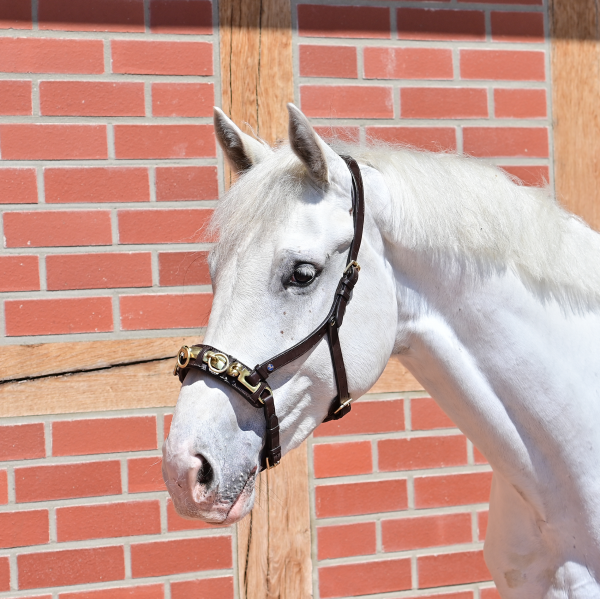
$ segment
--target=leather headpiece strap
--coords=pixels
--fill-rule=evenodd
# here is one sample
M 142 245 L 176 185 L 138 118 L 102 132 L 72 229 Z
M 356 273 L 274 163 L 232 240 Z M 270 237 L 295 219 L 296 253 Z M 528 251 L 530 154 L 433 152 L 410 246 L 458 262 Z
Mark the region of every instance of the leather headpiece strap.
M 354 223 L 354 235 L 347 258 L 347 264 L 336 289 L 332 306 L 325 320 L 310 334 L 294 346 L 256 366 L 252 370 L 233 357 L 209 345 L 183 346 L 179 352 L 173 374 L 178 375 L 182 384 L 189 368 L 195 368 L 217 378 L 235 390 L 254 407 L 263 408 L 266 422 L 266 432 L 261 455 L 261 469 L 274 467 L 279 463 L 281 456 L 278 419 L 276 414 L 273 393 L 267 382 L 268 377 L 276 371 L 310 351 L 324 336 L 328 340 L 338 394 L 332 401 L 324 422 L 341 418 L 351 410 L 347 379 L 338 333 L 343 321 L 347 305 L 352 296 L 352 291 L 358 279 L 360 269 L 357 260 L 362 238 L 364 219 L 364 191 L 360 168 L 351 156 L 341 156 L 349 168 L 352 178 L 352 211 Z

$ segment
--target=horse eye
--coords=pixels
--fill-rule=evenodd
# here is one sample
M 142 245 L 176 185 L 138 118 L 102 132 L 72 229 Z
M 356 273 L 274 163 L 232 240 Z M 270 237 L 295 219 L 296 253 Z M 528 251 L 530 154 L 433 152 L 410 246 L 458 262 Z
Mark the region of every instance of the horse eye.
M 315 278 L 317 273 L 315 267 L 311 264 L 299 264 L 295 266 L 290 282 L 299 286 L 305 286 L 310 284 Z

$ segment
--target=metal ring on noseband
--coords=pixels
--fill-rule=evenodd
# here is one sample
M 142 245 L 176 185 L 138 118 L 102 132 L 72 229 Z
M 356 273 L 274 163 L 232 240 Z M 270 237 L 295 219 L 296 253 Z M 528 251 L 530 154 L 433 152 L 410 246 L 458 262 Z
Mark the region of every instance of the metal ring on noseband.
M 266 422 L 265 440 L 261 452 L 261 467 L 269 469 L 277 465 L 281 457 L 281 449 L 279 441 L 279 425 L 272 392 L 266 381 L 269 375 L 305 354 L 325 337 L 328 341 L 338 393 L 332 401 L 324 422 L 341 418 L 350 411 L 352 399 L 349 394 L 345 367 L 338 334 L 360 270 L 357 258 L 361 243 L 364 220 L 364 191 L 360 169 L 354 159 L 349 156 L 341 156 L 350 171 L 352 179 L 352 211 L 354 223 L 354 235 L 348 254 L 347 263 L 336 289 L 332 306 L 325 320 L 309 335 L 292 347 L 251 369 L 232 357 L 208 345 L 183 346 L 178 353 L 177 361 L 173 374 L 178 375 L 182 384 L 189 368 L 196 368 L 218 378 L 235 390 L 254 406 L 263 408 Z

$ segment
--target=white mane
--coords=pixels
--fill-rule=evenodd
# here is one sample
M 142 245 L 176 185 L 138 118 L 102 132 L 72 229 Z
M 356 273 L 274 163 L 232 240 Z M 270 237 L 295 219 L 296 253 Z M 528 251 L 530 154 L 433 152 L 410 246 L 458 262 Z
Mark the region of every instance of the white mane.
M 528 287 L 544 298 L 551 297 L 574 308 L 600 304 L 600 236 L 578 218 L 561 208 L 547 189 L 523 187 L 501 170 L 478 160 L 449 154 L 424 152 L 406 148 L 335 144 L 338 151 L 352 155 L 359 163 L 371 166 L 381 173 L 393 197 L 391 215 L 394 238 L 410 249 L 431 253 L 437 258 L 467 265 L 474 271 L 483 267 L 508 268 L 514 271 Z M 304 168 L 288 146 L 284 145 L 244 175 L 220 201 L 212 223 L 221 236 L 211 259 L 218 261 L 247 244 L 254 235 L 284 218 L 286 212 L 301 196 L 306 178 Z

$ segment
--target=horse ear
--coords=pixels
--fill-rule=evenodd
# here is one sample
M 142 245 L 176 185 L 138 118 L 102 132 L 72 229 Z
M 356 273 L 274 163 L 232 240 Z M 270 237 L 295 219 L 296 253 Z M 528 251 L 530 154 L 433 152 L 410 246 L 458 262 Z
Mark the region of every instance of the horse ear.
M 264 158 L 273 151 L 267 145 L 257 140 L 242 132 L 218 107 L 214 107 L 214 126 L 217 139 L 227 158 L 233 170 L 238 174 L 245 172 Z
M 294 104 L 288 103 L 287 106 L 289 114 L 289 136 L 291 148 L 306 167 L 311 178 L 320 186 L 326 186 L 329 182 L 329 175 L 327 161 L 327 155 L 337 156 L 333 152 L 314 130 L 306 117 Z

